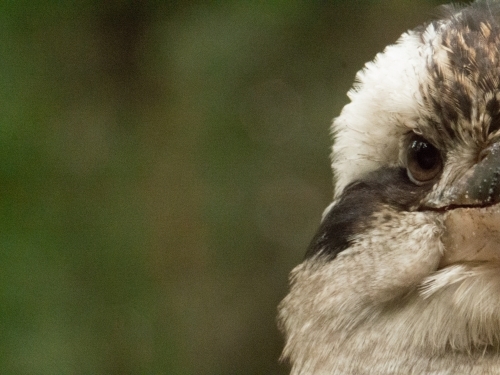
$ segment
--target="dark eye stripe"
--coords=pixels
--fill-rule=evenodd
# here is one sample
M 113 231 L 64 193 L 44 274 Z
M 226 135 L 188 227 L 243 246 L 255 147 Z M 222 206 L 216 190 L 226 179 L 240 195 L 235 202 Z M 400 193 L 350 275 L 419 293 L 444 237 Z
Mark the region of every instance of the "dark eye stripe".
M 431 189 L 432 185 L 418 186 L 411 182 L 407 175 L 405 168 L 394 168 L 383 168 L 369 174 L 362 179 L 347 186 L 338 201 L 327 214 L 310 244 L 306 253 L 306 258 L 321 254 L 332 260 L 341 252 L 350 246 L 354 235 L 364 228 L 369 228 L 373 214 L 383 205 L 387 205 L 398 211 L 408 211 L 416 209 L 418 203 Z

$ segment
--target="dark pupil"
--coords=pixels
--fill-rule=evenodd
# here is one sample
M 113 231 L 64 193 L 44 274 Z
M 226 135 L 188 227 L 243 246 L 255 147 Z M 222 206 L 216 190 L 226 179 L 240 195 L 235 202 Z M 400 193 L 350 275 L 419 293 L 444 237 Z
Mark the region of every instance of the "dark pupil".
M 429 143 L 418 140 L 415 140 L 412 145 L 413 152 L 415 159 L 418 163 L 418 164 L 422 169 L 427 170 L 431 169 L 435 167 L 438 160 L 438 154 L 436 149 L 431 145 Z

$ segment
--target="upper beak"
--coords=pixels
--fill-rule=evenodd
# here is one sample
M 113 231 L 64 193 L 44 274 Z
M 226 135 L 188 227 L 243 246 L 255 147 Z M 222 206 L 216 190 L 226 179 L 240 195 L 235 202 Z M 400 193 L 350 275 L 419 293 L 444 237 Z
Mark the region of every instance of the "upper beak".
M 431 194 L 424 204 L 425 207 L 439 209 L 461 207 L 487 206 L 500 202 L 500 141 L 488 147 L 481 152 L 479 161 L 461 176 L 458 180 L 453 183 L 451 189 L 447 189 L 441 193 Z
M 442 268 L 454 263 L 469 262 L 500 261 L 500 205 L 494 205 L 500 201 L 500 143 L 495 143 L 482 151 L 478 162 L 452 183 L 452 187 L 440 192 L 436 191 L 430 194 L 423 204 L 424 208 L 436 209 L 443 211 L 442 222 L 444 230 L 441 240 L 444 246 L 444 253 L 438 268 Z

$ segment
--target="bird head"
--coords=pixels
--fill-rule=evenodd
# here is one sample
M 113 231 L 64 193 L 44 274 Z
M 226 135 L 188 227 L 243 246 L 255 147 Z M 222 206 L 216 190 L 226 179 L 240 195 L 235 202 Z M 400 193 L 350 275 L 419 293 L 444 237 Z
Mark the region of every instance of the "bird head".
M 307 251 L 305 260 L 291 272 L 291 291 L 279 306 L 279 322 L 287 340 L 283 356 L 291 360 L 293 374 L 336 373 L 386 373 L 395 368 L 401 373 L 425 364 L 430 371 L 440 371 L 454 357 L 455 371 L 482 366 L 500 369 L 500 3 L 480 1 L 464 8 L 447 7 L 443 18 L 403 34 L 395 44 L 388 47 L 358 73 L 353 89 L 348 93 L 350 101 L 333 123 L 332 167 L 335 180 L 334 201 L 325 211 L 320 226 Z

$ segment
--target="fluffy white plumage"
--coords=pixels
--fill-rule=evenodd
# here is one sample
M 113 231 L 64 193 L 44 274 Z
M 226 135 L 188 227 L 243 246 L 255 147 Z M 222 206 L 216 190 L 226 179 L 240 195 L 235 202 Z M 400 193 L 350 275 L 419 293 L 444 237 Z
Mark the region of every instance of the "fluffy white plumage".
M 333 123 L 334 142 L 332 160 L 335 182 L 334 203 L 325 211 L 321 226 L 308 251 L 305 261 L 291 272 L 291 291 L 279 306 L 279 321 L 286 338 L 283 356 L 291 361 L 293 375 L 322 374 L 500 374 L 500 19 L 500 4 L 486 0 L 461 9 L 449 7 L 445 18 L 405 34 L 358 73 L 354 87 L 348 94 L 351 101 Z

